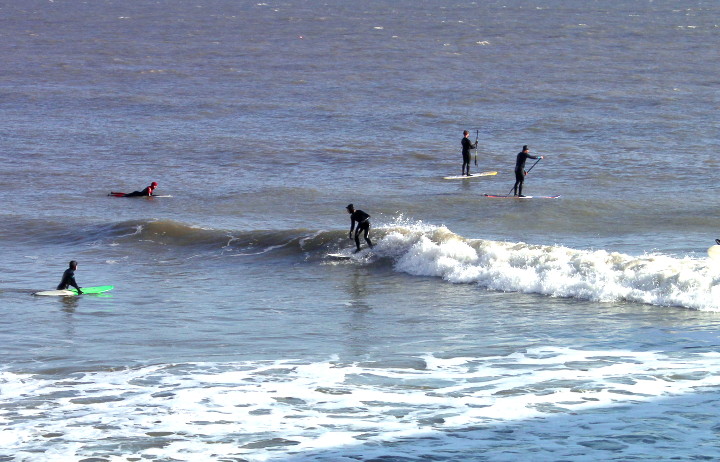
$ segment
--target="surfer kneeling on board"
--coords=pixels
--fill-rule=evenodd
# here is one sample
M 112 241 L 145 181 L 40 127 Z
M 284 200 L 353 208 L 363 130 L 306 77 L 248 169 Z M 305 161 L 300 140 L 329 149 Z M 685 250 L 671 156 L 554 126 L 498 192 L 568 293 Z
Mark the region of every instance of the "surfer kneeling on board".
M 462 167 L 462 171 L 461 176 L 470 176 L 470 171 L 469 173 L 471 156 L 470 155 L 470 149 L 477 149 L 477 142 L 474 144 L 470 141 L 469 136 L 469 131 L 464 129 L 463 133 L 463 137 L 461 141 L 462 149 L 463 162 Z
M 77 268 L 78 262 L 74 260 L 69 262 L 69 268 L 64 271 L 60 284 L 57 286 L 57 290 L 67 290 L 69 286 L 73 287 L 78 291 L 78 295 L 83 294 L 75 279 L 74 272 Z
M 141 191 L 135 191 L 131 193 L 125 194 L 124 197 L 130 197 L 147 196 L 151 196 L 153 195 L 153 191 L 158 187 L 158 183 L 153 181 L 150 186 L 147 187 Z
M 351 217 L 351 226 L 349 236 L 351 239 L 355 229 L 354 237 L 356 245 L 356 253 L 361 250 L 359 236 L 361 232 L 364 232 L 364 238 L 370 248 L 373 248 L 373 244 L 369 238 L 370 224 L 370 220 L 369 222 L 370 215 L 361 210 L 356 210 L 353 204 L 349 204 L 346 208 Z M 356 226 L 356 221 L 357 223 L 357 229 Z
M 513 188 L 513 192 L 514 196 L 520 197 L 524 197 L 522 193 L 522 189 L 524 181 L 525 175 L 528 173 L 524 170 L 526 161 L 528 158 L 533 159 L 543 159 L 545 156 L 533 156 L 529 154 L 529 150 L 527 145 L 524 145 L 521 152 L 517 154 L 515 170 L 516 181 Z

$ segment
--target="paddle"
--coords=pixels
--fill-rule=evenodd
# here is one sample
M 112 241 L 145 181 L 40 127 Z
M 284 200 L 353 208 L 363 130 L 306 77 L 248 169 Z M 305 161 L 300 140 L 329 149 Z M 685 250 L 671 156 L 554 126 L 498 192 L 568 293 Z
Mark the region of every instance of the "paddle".
M 476 167 L 477 165 L 477 160 L 478 144 L 479 134 L 479 130 L 476 130 L 476 137 L 475 150 L 475 154 L 474 161 Z
M 526 176 L 534 167 L 541 159 L 542 161 L 542 157 L 539 157 L 536 161 L 525 173 Z M 514 188 L 513 186 L 506 196 L 507 197 L 509 197 L 512 192 Z
M 530 172 L 535 165 L 541 160 L 542 160 L 542 157 L 538 158 L 534 164 L 526 171 L 526 174 Z

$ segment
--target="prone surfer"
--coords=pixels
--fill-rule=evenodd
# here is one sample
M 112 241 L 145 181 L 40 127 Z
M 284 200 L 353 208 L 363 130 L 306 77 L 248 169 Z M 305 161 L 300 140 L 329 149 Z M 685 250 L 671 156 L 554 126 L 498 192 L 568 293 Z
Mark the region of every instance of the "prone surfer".
M 463 175 L 470 176 L 470 171 L 469 173 L 470 165 L 470 149 L 477 149 L 477 141 L 473 144 L 469 139 L 469 131 L 464 129 L 463 133 L 463 137 L 461 141 L 462 149 L 463 162 L 462 167 L 462 171 L 461 176 Z
M 524 169 L 527 158 L 534 159 L 543 159 L 545 156 L 533 156 L 529 154 L 529 150 L 527 145 L 524 145 L 521 152 L 517 154 L 515 169 L 515 173 L 516 181 L 513 187 L 513 195 L 519 197 L 524 197 L 522 193 L 522 189 L 525 177 L 527 173 Z
M 126 194 L 125 193 L 123 197 L 134 197 L 147 196 L 151 196 L 153 195 L 153 191 L 158 187 L 158 183 L 154 181 L 150 184 L 150 185 L 141 191 L 135 191 L 131 193 Z
M 78 295 L 83 294 L 75 279 L 74 273 L 78 265 L 77 261 L 74 260 L 69 262 L 69 268 L 64 271 L 61 282 L 57 287 L 57 290 L 67 290 L 69 286 L 73 287 L 78 291 Z
M 361 210 L 356 210 L 353 204 L 349 204 L 346 208 L 351 217 L 351 226 L 349 234 L 349 238 L 352 238 L 353 234 L 353 230 L 355 230 L 354 238 L 356 245 L 356 253 L 360 251 L 360 241 L 359 236 L 361 232 L 364 232 L 364 238 L 370 248 L 373 248 L 373 244 L 369 238 L 370 224 L 370 220 L 369 222 L 370 215 Z M 357 229 L 356 226 L 356 221 L 357 223 Z

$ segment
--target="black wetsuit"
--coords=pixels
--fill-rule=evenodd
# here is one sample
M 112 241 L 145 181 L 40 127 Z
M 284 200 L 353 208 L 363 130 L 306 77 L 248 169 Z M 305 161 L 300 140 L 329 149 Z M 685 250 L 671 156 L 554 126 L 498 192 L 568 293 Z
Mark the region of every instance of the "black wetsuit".
M 125 194 L 124 197 L 130 197 L 147 196 L 151 196 L 152 194 L 153 189 L 151 186 L 147 186 L 143 191 L 135 191 L 131 193 Z
M 373 244 L 369 238 L 370 224 L 370 220 L 369 222 L 370 215 L 366 213 L 361 210 L 355 210 L 351 215 L 351 227 L 350 231 L 351 235 L 355 228 L 354 240 L 355 238 L 356 245 L 358 252 L 360 249 L 360 241 L 359 237 L 360 233 L 364 231 L 364 238 L 370 248 L 372 248 Z M 357 228 L 354 227 L 357 221 Z
M 462 169 L 462 175 L 465 175 L 466 171 L 469 176 L 470 160 L 471 156 L 470 151 L 472 149 L 476 149 L 477 143 L 473 144 L 467 137 L 463 137 L 461 141 L 462 149 L 463 162 Z
M 67 290 L 70 285 L 80 292 L 80 288 L 76 282 L 74 274 L 74 270 L 71 268 L 67 268 L 64 273 L 62 279 L 60 283 L 57 287 L 57 290 Z
M 513 188 L 513 192 L 515 196 L 522 195 L 522 188 L 526 172 L 524 170 L 526 161 L 528 158 L 533 159 L 538 159 L 538 156 L 533 156 L 523 151 L 518 153 L 516 162 L 515 171 L 516 181 Z

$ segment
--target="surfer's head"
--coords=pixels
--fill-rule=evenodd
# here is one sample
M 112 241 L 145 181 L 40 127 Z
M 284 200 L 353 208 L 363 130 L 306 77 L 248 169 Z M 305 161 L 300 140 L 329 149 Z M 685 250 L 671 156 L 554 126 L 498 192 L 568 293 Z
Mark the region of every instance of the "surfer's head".
M 76 269 L 78 265 L 77 261 L 73 260 L 69 262 L 69 267 L 70 269 L 74 270 Z
M 469 131 L 468 130 L 464 130 L 463 133 L 464 136 L 468 136 L 469 135 Z
M 355 210 L 354 205 L 352 204 L 350 204 L 346 206 L 348 213 L 353 213 Z
M 529 149 L 527 145 L 524 145 L 522 149 L 523 152 L 525 152 L 529 151 Z
M 154 188 L 158 186 L 158 183 L 154 181 L 151 184 L 152 188 L 153 186 Z

